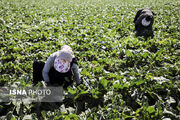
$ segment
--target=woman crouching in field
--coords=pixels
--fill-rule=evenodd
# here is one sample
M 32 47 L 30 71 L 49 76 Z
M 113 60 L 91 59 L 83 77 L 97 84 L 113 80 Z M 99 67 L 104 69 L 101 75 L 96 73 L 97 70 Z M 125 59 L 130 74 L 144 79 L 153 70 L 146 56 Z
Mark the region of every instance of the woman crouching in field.
M 67 45 L 63 45 L 60 51 L 55 52 L 50 55 L 45 63 L 41 61 L 34 61 L 33 66 L 33 83 L 36 84 L 40 81 L 43 80 L 44 80 L 47 85 L 50 86 L 60 86 L 60 91 L 61 95 L 59 97 L 59 102 L 62 102 L 63 92 L 63 88 L 65 89 L 74 82 L 73 81 L 73 80 L 77 82 L 76 83 L 78 86 L 80 83 L 80 81 L 78 69 L 77 59 L 74 57 L 73 52 L 71 47 Z

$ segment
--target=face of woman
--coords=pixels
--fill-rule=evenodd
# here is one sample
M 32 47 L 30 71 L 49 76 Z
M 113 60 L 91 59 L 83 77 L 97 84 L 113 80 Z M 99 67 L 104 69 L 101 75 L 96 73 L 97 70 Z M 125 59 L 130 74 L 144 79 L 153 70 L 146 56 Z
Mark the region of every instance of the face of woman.
M 65 60 L 60 58 L 61 57 L 56 57 L 55 61 L 54 62 L 54 68 L 59 72 L 64 73 L 69 71 L 70 67 L 70 61 Z

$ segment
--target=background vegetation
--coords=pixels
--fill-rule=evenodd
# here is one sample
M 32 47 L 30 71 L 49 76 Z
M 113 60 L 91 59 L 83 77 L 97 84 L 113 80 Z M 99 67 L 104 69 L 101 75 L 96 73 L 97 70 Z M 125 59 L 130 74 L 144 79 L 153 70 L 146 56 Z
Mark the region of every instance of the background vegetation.
M 132 0 L 41 0 L 0 0 L 0 48 L 0 86 L 10 86 L 13 84 L 19 86 L 32 86 L 32 66 L 33 60 L 38 59 L 45 61 L 50 54 L 60 49 L 62 45 L 67 44 L 71 46 L 75 52 L 75 56 L 78 58 L 81 77 L 83 84 L 77 87 L 73 86 L 69 87 L 64 98 L 64 104 L 53 111 L 49 110 L 41 110 L 40 113 L 33 111 L 34 104 L 28 104 L 15 102 L 9 103 L 0 103 L 0 111 L 1 119 L 59 119 L 92 119 L 99 120 L 116 119 L 139 120 L 141 119 L 158 120 L 162 119 L 167 120 L 180 120 L 180 114 L 180 49 L 180 2 L 177 0 Z M 146 7 L 150 8 L 154 11 L 155 15 L 154 31 L 155 37 L 146 41 L 142 38 L 135 37 L 134 32 L 134 26 L 133 19 L 138 9 Z

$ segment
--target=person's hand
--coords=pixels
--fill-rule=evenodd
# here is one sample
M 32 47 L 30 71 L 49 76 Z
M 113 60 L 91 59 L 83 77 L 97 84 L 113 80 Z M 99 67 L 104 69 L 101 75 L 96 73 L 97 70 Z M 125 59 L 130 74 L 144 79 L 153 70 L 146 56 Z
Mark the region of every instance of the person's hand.
M 82 82 L 78 82 L 77 84 L 76 82 L 76 86 L 78 86 L 82 84 Z
M 51 83 L 50 82 L 46 82 L 46 86 L 51 86 Z

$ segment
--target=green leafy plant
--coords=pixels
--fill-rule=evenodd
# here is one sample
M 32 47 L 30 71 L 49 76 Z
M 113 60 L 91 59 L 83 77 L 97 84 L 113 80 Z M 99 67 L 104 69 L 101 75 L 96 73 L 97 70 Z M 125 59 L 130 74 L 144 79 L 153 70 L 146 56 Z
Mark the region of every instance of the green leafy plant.
M 78 65 L 81 77 L 82 84 L 78 86 L 74 84 L 65 90 L 64 101 L 62 105 L 58 106 L 54 111 L 50 110 L 33 111 L 33 102 L 28 105 L 21 103 L 0 103 L 0 119 L 48 119 L 63 119 L 67 120 L 90 119 L 98 120 L 117 119 L 150 119 L 164 119 L 168 118 L 173 120 L 180 119 L 180 110 L 179 106 L 180 96 L 180 84 L 179 80 L 180 70 L 180 61 L 179 54 L 180 40 L 179 35 L 180 17 L 179 10 L 180 2 L 176 0 L 170 1 L 166 0 L 136 1 L 126 0 L 127 1 L 109 0 L 98 1 L 94 0 L 75 0 L 71 1 L 57 0 L 50 1 L 46 0 L 39 1 L 35 0 L 28 1 L 22 0 L 4 0 L 0 2 L 0 41 L 0 87 L 16 85 L 18 87 L 28 87 L 32 86 L 32 64 L 35 59 L 45 61 L 50 54 L 60 49 L 62 45 L 67 44 L 73 48 L 74 54 L 78 59 Z M 139 8 L 145 7 L 150 8 L 155 12 L 153 29 L 154 31 L 154 38 L 150 38 L 145 41 L 144 38 L 136 37 L 134 33 L 134 25 L 133 20 L 135 15 Z M 40 82 L 37 86 L 43 86 Z

